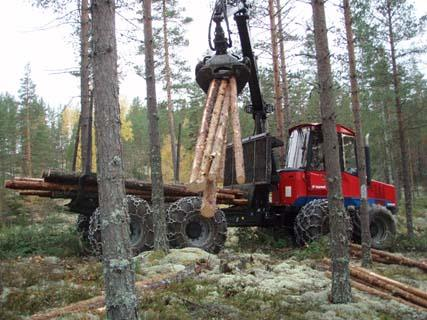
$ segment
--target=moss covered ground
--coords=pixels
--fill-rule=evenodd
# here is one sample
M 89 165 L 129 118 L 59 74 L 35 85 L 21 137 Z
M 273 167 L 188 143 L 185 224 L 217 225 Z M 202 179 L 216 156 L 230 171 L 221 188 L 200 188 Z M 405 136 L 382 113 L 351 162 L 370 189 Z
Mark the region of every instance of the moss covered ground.
M 162 289 L 144 292 L 140 298 L 139 311 L 141 319 L 382 319 L 427 319 L 427 314 L 394 302 L 387 301 L 353 290 L 353 302 L 347 305 L 334 305 L 329 303 L 330 281 L 319 266 L 322 258 L 329 254 L 327 237 L 302 249 L 294 246 L 291 239 L 286 233 L 252 229 L 241 230 L 230 229 L 226 249 L 218 255 L 211 255 L 196 249 L 171 250 L 169 254 L 154 252 L 144 253 L 135 258 L 136 280 L 146 280 L 160 274 L 179 272 L 197 263 L 207 266 L 201 273 Z M 11 213 L 0 222 L 0 319 L 24 319 L 35 313 L 62 306 L 101 294 L 102 290 L 102 266 L 98 259 L 82 255 L 77 235 L 74 230 L 75 216 L 68 215 L 58 203 L 42 201 L 20 202 L 16 206 L 20 216 L 13 218 Z M 427 254 L 424 245 L 427 223 L 425 200 L 416 204 L 417 240 L 408 240 L 402 232 L 402 217 L 398 217 L 401 234 L 398 239 L 396 250 L 414 258 L 427 260 Z M 374 263 L 373 271 L 427 291 L 427 275 L 417 269 Z M 88 313 L 68 315 L 60 319 L 102 319 L 106 316 L 98 312 L 92 314 Z M 35 214 L 30 213 L 35 208 Z

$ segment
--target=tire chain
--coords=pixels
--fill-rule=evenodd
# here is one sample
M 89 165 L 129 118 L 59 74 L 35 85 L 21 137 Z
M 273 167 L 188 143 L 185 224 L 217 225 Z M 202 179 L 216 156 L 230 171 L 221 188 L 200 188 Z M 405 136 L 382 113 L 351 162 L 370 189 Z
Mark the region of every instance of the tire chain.
M 185 222 L 185 217 L 191 214 L 200 214 L 201 198 L 196 196 L 192 197 L 186 197 L 172 203 L 167 210 L 168 239 L 172 247 L 182 247 L 183 244 L 176 244 L 178 238 L 182 239 L 188 237 L 182 230 L 183 228 L 177 227 Z M 226 219 L 224 214 L 221 210 L 217 210 L 212 218 L 215 225 L 220 225 L 224 223 L 226 224 Z M 181 211 L 187 214 L 182 216 L 182 219 L 174 219 L 174 217 L 178 217 L 182 215 L 175 215 L 171 214 L 173 211 L 177 212 Z M 221 243 L 215 243 L 215 247 L 221 251 L 224 247 L 225 240 Z M 218 234 L 220 237 L 225 239 L 227 232 L 225 227 L 225 231 L 219 231 Z
M 326 199 L 315 199 L 301 208 L 295 220 L 294 230 L 297 243 L 301 245 L 314 241 L 324 234 L 329 233 L 329 219 L 328 204 Z M 345 220 L 347 228 L 347 234 L 350 241 L 353 229 L 350 215 L 346 210 Z
M 90 217 L 88 237 L 89 241 L 91 245 L 93 254 L 96 256 L 100 256 L 102 253 L 101 227 L 101 211 L 99 206 Z M 144 215 L 152 215 L 152 212 L 148 203 L 146 200 L 139 198 L 135 196 L 127 195 L 126 198 L 126 205 L 129 205 L 129 201 L 136 209 L 140 206 L 144 206 L 146 210 L 144 210 Z M 129 213 L 129 210 L 126 210 L 127 214 L 125 218 L 126 223 L 129 224 L 131 220 L 132 213 Z M 153 227 L 152 225 L 150 231 L 153 231 Z

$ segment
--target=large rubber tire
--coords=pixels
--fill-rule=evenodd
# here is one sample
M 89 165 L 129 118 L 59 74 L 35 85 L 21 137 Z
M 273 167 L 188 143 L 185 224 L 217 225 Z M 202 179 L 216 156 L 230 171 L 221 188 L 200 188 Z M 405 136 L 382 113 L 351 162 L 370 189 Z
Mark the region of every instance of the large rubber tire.
M 393 248 L 397 230 L 396 227 L 396 222 L 394 217 L 390 211 L 384 207 L 380 205 L 374 205 L 370 207 L 368 212 L 370 221 L 371 243 L 372 248 L 381 250 Z M 359 210 L 355 210 L 352 215 L 353 229 L 353 241 L 360 243 L 361 241 L 361 227 L 360 214 Z
M 328 203 L 327 199 L 315 199 L 303 206 L 297 214 L 294 225 L 294 230 L 297 244 L 302 245 L 306 244 L 319 239 L 320 237 L 329 233 L 329 218 Z M 349 214 L 346 214 L 347 233 L 349 240 L 351 240 L 352 232 L 352 225 L 350 219 Z
M 133 256 L 137 255 L 143 251 L 149 250 L 153 248 L 154 238 L 152 212 L 148 203 L 144 200 L 134 196 L 127 196 L 126 199 L 128 207 L 130 234 L 130 243 Z M 92 215 L 90 219 L 89 233 L 89 237 L 94 253 L 100 255 L 102 251 L 100 211 L 99 207 Z
M 79 214 L 76 221 L 76 229 L 79 235 L 79 239 L 80 245 L 82 252 L 82 254 L 87 255 L 93 254 L 92 253 L 92 249 L 91 244 L 89 238 L 89 231 L 90 217 L 86 215 L 82 214 Z
M 396 221 L 394 217 L 390 211 L 384 207 L 379 205 L 375 205 L 370 208 L 369 212 L 370 220 L 371 244 L 372 248 L 383 250 L 392 248 L 394 245 L 397 230 L 396 229 Z
M 218 253 L 224 246 L 226 239 L 227 225 L 224 213 L 219 209 L 216 210 L 214 217 L 208 218 L 201 216 L 200 211 L 202 200 L 200 197 L 187 197 L 179 200 L 170 205 L 167 211 L 168 231 L 168 237 L 172 248 L 196 247 L 212 253 Z

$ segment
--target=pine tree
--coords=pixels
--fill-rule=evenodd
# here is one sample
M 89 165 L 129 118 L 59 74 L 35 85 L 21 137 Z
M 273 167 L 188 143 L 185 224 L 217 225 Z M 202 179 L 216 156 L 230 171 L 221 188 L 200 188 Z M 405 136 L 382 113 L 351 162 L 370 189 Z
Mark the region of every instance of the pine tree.
M 120 116 L 117 65 L 117 54 L 115 30 L 115 1 L 109 0 L 92 0 L 93 37 L 94 95 L 96 103 L 95 113 L 97 156 L 98 190 L 101 215 L 101 236 L 103 243 L 103 259 L 106 299 L 106 311 L 108 319 L 127 320 L 138 319 L 137 312 L 137 300 L 135 290 L 135 281 L 129 236 L 129 219 L 125 197 L 122 147 L 120 137 Z
M 318 75 L 320 92 L 320 106 L 322 118 L 323 148 L 325 157 L 326 177 L 328 193 L 328 198 L 329 220 L 331 245 L 332 265 L 332 293 L 331 297 L 333 303 L 347 303 L 351 301 L 351 292 L 349 268 L 349 259 L 346 215 L 343 200 L 341 177 L 341 169 L 339 160 L 338 143 L 336 128 L 335 99 L 333 95 L 333 85 L 328 42 L 326 21 L 324 5 L 325 0 L 312 0 L 313 21 Z
M 22 154 L 23 158 L 22 167 L 22 172 L 24 176 L 33 176 L 32 161 L 32 149 L 31 138 L 32 140 L 31 123 L 32 119 L 31 108 L 32 104 L 34 104 L 36 100 L 35 85 L 31 78 L 31 68 L 28 63 L 25 67 L 24 76 L 21 80 L 21 83 L 19 91 L 20 105 L 19 112 L 21 120 L 20 131 Z
M 354 41 L 352 26 L 352 17 L 349 0 L 343 0 L 344 16 L 347 42 L 347 46 L 349 61 L 349 68 L 351 91 L 352 106 L 354 118 L 354 124 L 356 136 L 357 157 L 359 184 L 360 182 L 360 209 L 361 231 L 362 253 L 362 267 L 368 267 L 372 265 L 372 258 L 370 250 L 371 244 L 371 236 L 369 226 L 368 199 L 367 198 L 367 179 L 365 157 L 365 146 L 363 136 L 360 111 L 359 88 L 356 70 L 356 65 Z
M 156 79 L 154 69 L 153 31 L 152 28 L 152 16 L 151 12 L 152 6 L 151 0 L 143 0 L 143 7 L 144 36 L 145 46 L 145 73 L 147 92 L 147 105 L 149 122 L 150 142 L 150 161 L 151 167 L 152 201 L 154 228 L 154 250 L 168 250 L 166 222 L 166 214 L 164 206 L 164 197 L 160 150 L 160 137 L 158 125 L 158 115 L 156 93 Z

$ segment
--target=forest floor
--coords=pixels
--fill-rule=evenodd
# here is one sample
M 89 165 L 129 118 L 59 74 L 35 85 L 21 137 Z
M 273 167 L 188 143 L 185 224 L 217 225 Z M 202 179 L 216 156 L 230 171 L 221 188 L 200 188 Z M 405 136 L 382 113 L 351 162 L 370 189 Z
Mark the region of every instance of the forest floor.
M 320 265 L 322 258 L 328 255 L 327 239 L 323 239 L 303 249 L 292 246 L 288 238 L 275 238 L 265 231 L 253 229 L 246 230 L 230 229 L 225 250 L 218 255 L 212 255 L 198 249 L 191 248 L 172 250 L 166 255 L 153 252 L 145 252 L 135 258 L 136 274 L 137 281 L 155 278 L 161 275 L 179 272 L 195 265 L 204 265 L 196 275 L 171 284 L 165 288 L 146 291 L 139 300 L 140 319 L 344 319 L 427 319 L 427 314 L 397 302 L 384 300 L 353 289 L 353 302 L 345 305 L 336 305 L 329 303 L 330 282 Z M 3 217 L 0 232 L 0 319 L 24 319 L 33 314 L 66 305 L 102 294 L 102 266 L 98 259 L 81 255 L 77 234 L 74 230 L 75 216 L 67 215 L 61 204 L 46 200 L 35 199 L 12 202 L 15 214 Z M 396 251 L 421 260 L 427 260 L 427 200 L 418 203 L 416 214 L 417 237 L 416 241 L 409 241 L 402 235 L 398 237 Z M 415 268 L 375 263 L 372 271 L 427 291 L 427 274 Z M 105 319 L 102 309 L 89 313 L 74 313 L 59 319 Z M 399 217 L 399 230 L 403 233 L 404 219 Z M 360 261 L 352 260 L 357 266 Z

